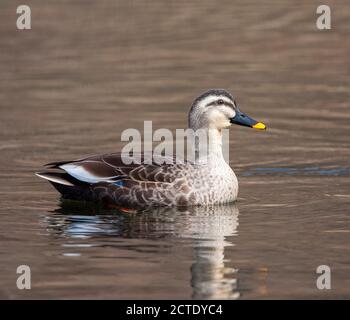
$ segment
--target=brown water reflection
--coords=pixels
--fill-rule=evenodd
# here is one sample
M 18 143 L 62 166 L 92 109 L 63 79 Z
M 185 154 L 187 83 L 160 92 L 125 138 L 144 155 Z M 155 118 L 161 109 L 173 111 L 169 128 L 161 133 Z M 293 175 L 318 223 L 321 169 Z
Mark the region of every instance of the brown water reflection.
M 350 131 L 349 94 L 349 6 L 347 1 L 331 1 L 333 28 L 329 31 L 318 31 L 315 26 L 317 1 L 196 1 L 162 1 L 142 2 L 106 0 L 96 1 L 26 1 L 32 7 L 32 30 L 20 32 L 15 28 L 16 2 L 3 0 L 0 12 L 0 202 L 0 269 L 0 298 L 215 298 L 350 298 L 349 209 Z M 80 157 L 90 154 L 115 151 L 121 149 L 120 134 L 126 128 L 143 128 L 143 120 L 153 120 L 154 129 L 164 127 L 173 130 L 186 127 L 186 115 L 192 99 L 201 92 L 211 87 L 222 87 L 234 93 L 243 111 L 267 124 L 270 129 L 264 133 L 236 127 L 231 130 L 230 163 L 239 177 L 240 191 L 237 207 L 154 212 L 128 216 L 117 212 L 100 212 L 90 208 L 62 207 L 55 190 L 32 174 L 44 163 Z M 332 290 L 322 292 L 316 288 L 316 267 L 326 263 L 332 268 Z M 16 287 L 16 267 L 27 263 L 32 269 L 32 290 L 20 292 Z
M 140 252 L 151 252 L 155 255 L 164 253 L 158 242 L 162 243 L 165 249 L 171 250 L 172 245 L 193 248 L 193 261 L 190 268 L 191 277 L 192 297 L 198 299 L 234 299 L 239 297 L 236 276 L 237 270 L 227 266 L 231 261 L 225 258 L 225 247 L 235 245 L 226 238 L 230 238 L 237 234 L 238 220 L 238 207 L 234 205 L 202 208 L 161 208 L 130 215 L 116 212 L 106 211 L 68 207 L 57 210 L 55 214 L 45 217 L 43 222 L 51 233 L 58 237 L 65 238 L 68 243 L 63 244 L 67 251 L 62 255 L 69 256 L 81 256 L 80 248 L 97 247 L 108 247 Z M 137 239 L 140 244 L 124 246 L 113 242 L 119 237 L 125 239 Z M 149 247 L 143 244 L 141 240 L 157 241 Z

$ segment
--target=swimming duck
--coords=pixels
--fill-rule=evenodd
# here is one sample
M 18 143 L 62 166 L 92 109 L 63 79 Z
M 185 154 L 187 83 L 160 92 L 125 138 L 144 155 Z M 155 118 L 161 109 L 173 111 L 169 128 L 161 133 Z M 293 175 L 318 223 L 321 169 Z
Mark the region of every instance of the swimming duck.
M 237 199 L 238 187 L 238 182 L 235 174 L 225 160 L 222 151 L 222 129 L 227 128 L 234 124 L 265 130 L 265 125 L 252 119 L 240 111 L 232 95 L 223 89 L 211 89 L 197 97 L 192 104 L 188 116 L 189 128 L 195 131 L 200 130 L 206 134 L 210 143 L 206 156 L 198 161 L 186 161 L 162 164 L 157 161 L 150 163 L 145 161 L 145 155 L 143 155 L 140 163 L 125 164 L 121 153 L 114 153 L 98 155 L 71 161 L 54 162 L 47 164 L 48 170 L 35 173 L 40 177 L 48 180 L 61 194 L 63 199 L 90 201 L 127 208 L 151 206 L 191 206 L 220 204 L 233 202 Z

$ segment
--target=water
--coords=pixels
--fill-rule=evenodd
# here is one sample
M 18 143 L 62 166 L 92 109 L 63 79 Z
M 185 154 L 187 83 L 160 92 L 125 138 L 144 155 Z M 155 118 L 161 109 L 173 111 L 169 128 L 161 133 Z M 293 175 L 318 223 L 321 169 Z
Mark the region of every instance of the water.
M 233 2 L 188 1 L 140 3 L 105 0 L 92 3 L 84 1 L 30 1 L 33 18 L 31 31 L 15 30 L 15 3 L 7 0 L 1 2 L 0 19 L 0 98 L 0 220 L 0 298 L 226 298 L 230 299 L 271 298 L 350 298 L 349 205 L 350 142 L 349 83 L 349 7 L 344 0 L 332 4 L 333 30 L 320 32 L 315 27 L 315 12 L 318 2 L 258 1 Z M 32 174 L 49 161 L 72 159 L 91 154 L 115 151 L 121 149 L 120 134 L 126 128 L 143 128 L 143 120 L 152 120 L 155 128 L 185 128 L 188 107 L 195 96 L 210 87 L 223 87 L 233 92 L 243 112 L 268 125 L 269 131 L 263 132 L 237 126 L 231 129 L 230 164 L 238 175 L 240 190 L 237 204 L 223 207 L 157 210 L 132 214 L 61 203 L 56 192 L 45 182 Z M 16 267 L 23 264 L 30 265 L 32 272 L 32 290 L 21 291 L 16 288 Z M 316 285 L 316 268 L 324 263 L 332 269 L 332 290 L 317 290 Z

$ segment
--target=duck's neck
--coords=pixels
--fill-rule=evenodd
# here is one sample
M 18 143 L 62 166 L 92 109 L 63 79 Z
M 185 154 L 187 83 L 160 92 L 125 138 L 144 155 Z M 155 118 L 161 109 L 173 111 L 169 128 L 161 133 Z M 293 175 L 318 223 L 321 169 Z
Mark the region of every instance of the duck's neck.
M 196 155 L 196 159 L 202 159 L 206 157 L 209 161 L 213 161 L 224 160 L 222 149 L 222 131 L 216 128 L 204 128 L 206 129 L 201 129 L 203 134 L 206 138 L 207 146 L 203 146 L 203 140 L 199 139 L 196 139 L 195 146 Z

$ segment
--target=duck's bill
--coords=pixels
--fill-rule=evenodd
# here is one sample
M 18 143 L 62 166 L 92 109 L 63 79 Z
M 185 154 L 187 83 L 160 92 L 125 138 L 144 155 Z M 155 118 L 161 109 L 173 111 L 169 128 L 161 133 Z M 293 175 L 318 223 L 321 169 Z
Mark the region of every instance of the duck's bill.
M 250 127 L 261 130 L 266 130 L 266 125 L 253 119 L 248 116 L 242 112 L 238 110 L 237 109 L 235 117 L 231 118 L 230 121 L 231 123 L 244 126 Z

